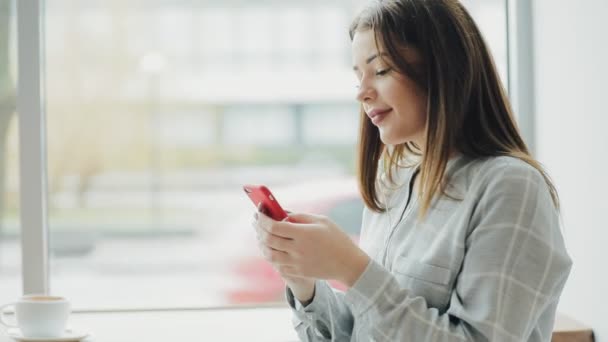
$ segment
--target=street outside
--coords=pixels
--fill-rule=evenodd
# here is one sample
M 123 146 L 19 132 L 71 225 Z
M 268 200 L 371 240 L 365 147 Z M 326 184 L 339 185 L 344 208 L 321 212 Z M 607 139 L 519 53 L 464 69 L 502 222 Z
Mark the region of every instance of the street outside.
M 146 231 L 140 228 L 120 234 L 116 228 L 108 229 L 111 233 L 100 231 L 84 233 L 77 230 L 62 232 L 56 231 L 51 218 L 51 294 L 68 296 L 76 309 L 157 308 L 178 307 L 204 307 L 240 304 L 230 298 L 230 293 L 248 286 L 234 268 L 251 257 L 259 256 L 254 232 L 251 224 L 254 207 L 236 181 L 233 186 L 194 193 L 182 191 L 164 192 L 160 202 L 162 208 L 171 208 L 183 202 L 190 217 L 180 219 L 164 213 L 163 220 L 183 222 L 172 232 L 170 223 Z M 356 186 L 352 177 L 335 176 L 336 170 L 317 170 L 306 177 L 296 171 L 289 173 L 300 185 L 285 184 L 277 179 L 265 181 L 285 207 L 294 210 L 309 210 L 310 204 L 330 195 L 355 192 Z M 0 247 L 0 302 L 9 302 L 20 295 L 20 239 L 15 238 L 2 241 Z M 136 203 L 138 198 L 145 198 L 147 194 L 133 193 L 131 199 L 122 192 L 119 203 Z M 112 200 L 107 193 L 87 194 L 101 207 L 101 198 Z M 100 227 L 93 222 L 83 222 L 83 225 Z M 165 210 L 169 213 L 180 213 L 174 210 Z

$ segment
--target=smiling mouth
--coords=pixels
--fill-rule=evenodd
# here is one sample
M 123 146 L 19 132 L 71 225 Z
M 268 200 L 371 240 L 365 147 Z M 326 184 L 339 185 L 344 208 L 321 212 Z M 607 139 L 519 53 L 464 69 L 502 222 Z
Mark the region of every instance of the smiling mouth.
M 383 112 L 373 113 L 370 117 L 371 121 L 374 125 L 378 126 L 391 111 L 392 113 L 392 109 L 387 109 L 389 110 L 381 111 Z

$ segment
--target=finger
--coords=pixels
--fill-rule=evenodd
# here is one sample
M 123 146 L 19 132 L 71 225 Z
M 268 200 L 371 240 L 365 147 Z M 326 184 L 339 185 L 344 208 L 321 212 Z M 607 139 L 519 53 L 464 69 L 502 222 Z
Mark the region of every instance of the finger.
M 288 216 L 289 221 L 294 223 L 307 224 L 312 224 L 320 222 L 324 217 L 325 216 L 309 214 L 301 213 L 290 213 Z
M 263 203 L 260 202 L 257 207 L 259 213 L 262 213 L 266 215 L 268 214 L 268 212 L 264 206 Z
M 282 251 L 276 250 L 263 245 L 262 248 L 263 255 L 266 260 L 274 265 L 280 266 L 284 265 L 288 265 L 291 263 L 291 259 L 288 254 Z
M 289 222 L 290 222 L 289 217 L 289 215 L 293 212 L 289 210 L 284 210 L 287 215 L 282 221 Z
M 268 221 L 275 221 L 267 215 L 268 214 L 263 211 L 258 211 L 254 213 L 254 217 L 259 221 L 261 220 Z
M 259 240 L 267 246 L 276 250 L 282 251 L 288 253 L 293 249 L 294 245 L 294 240 L 285 238 L 275 235 L 271 234 L 266 231 L 260 231 L 258 234 Z
M 262 214 L 258 215 L 258 226 L 262 229 L 271 234 L 279 236 L 284 238 L 293 239 L 297 234 L 297 228 L 288 222 L 280 221 L 276 221 Z

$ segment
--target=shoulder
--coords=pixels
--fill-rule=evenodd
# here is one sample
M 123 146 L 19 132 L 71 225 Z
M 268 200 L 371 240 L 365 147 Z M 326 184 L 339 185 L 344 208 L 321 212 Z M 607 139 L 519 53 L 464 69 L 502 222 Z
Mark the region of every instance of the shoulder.
M 540 170 L 521 159 L 515 157 L 505 156 L 491 157 L 478 160 L 473 178 L 473 181 L 484 188 L 491 187 L 516 187 L 533 185 L 538 186 L 545 184 L 544 178 Z
M 475 203 L 474 208 L 502 207 L 505 213 L 511 212 L 503 207 L 508 207 L 519 212 L 524 211 L 544 211 L 553 213 L 557 211 L 548 181 L 539 169 L 525 161 L 514 157 L 501 156 L 488 158 L 476 161 L 475 173 L 471 176 L 472 182 L 468 195 L 469 199 Z
M 559 211 L 553 200 L 549 184 L 540 170 L 523 160 L 512 157 L 493 157 L 479 162 L 478 168 L 475 178 L 475 186 L 471 188 L 469 195 L 471 205 L 471 226 L 475 227 L 481 224 L 491 225 L 497 223 L 509 225 L 517 220 L 517 227 L 526 227 L 531 230 L 541 230 L 548 227 L 559 226 L 558 219 Z
M 554 203 L 550 185 L 542 172 L 538 168 L 519 158 L 506 156 L 473 159 L 468 162 L 460 179 L 466 179 L 465 188 L 463 197 L 476 204 L 475 208 L 481 202 L 486 204 L 510 202 L 514 203 L 531 202 L 529 201 L 546 203 L 547 207 L 553 209 Z

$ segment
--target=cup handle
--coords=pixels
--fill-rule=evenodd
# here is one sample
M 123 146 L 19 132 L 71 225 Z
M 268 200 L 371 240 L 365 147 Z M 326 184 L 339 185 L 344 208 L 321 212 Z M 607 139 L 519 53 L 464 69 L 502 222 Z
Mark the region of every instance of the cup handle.
M 8 303 L 10 304 L 6 304 L 0 307 L 0 323 L 5 326 L 11 328 L 18 328 L 18 326 L 15 322 L 15 324 L 13 324 L 5 319 L 5 312 L 4 314 L 5 309 L 12 306 L 14 307 L 15 305 L 15 303 Z

